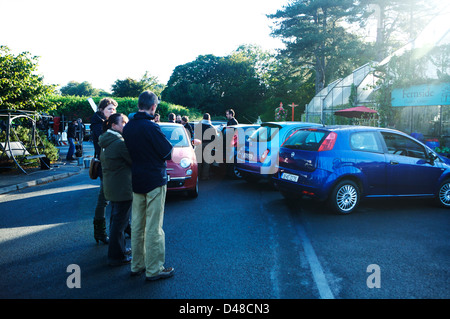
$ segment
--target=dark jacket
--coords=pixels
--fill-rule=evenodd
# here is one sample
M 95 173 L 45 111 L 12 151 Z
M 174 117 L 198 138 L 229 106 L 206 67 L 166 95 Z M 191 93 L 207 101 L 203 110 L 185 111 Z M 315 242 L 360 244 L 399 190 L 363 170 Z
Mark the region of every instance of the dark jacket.
M 234 117 L 232 118 L 227 121 L 227 126 L 234 125 L 238 125 L 238 122 Z
M 67 133 L 67 137 L 70 138 L 76 139 L 74 138 L 76 138 L 76 134 L 75 134 L 77 126 L 71 122 L 68 125 Z
M 186 123 L 184 126 L 186 130 L 189 134 L 189 136 L 191 139 L 191 141 L 194 137 L 194 133 L 192 127 L 189 123 Z
M 94 146 L 95 154 L 94 152 L 94 157 L 99 158 L 100 156 L 100 147 L 98 144 L 98 140 L 100 136 L 103 132 L 103 123 L 106 119 L 104 115 L 99 111 L 98 110 L 91 118 L 91 133 Z
M 201 120 L 197 125 L 201 126 L 201 136 L 196 136 L 196 138 L 201 140 L 202 142 L 202 147 L 206 146 L 207 145 L 211 142 L 218 138 L 218 134 L 217 131 L 210 121 L 205 120 Z M 197 128 L 196 131 L 198 130 Z
M 106 200 L 118 202 L 132 200 L 132 190 L 131 159 L 123 138 L 119 133 L 112 130 L 109 130 L 100 136 L 98 144 L 102 149 L 100 158 L 103 176 L 103 187 L 104 195 Z
M 144 112 L 137 112 L 131 121 L 130 120 L 124 128 L 123 135 L 132 160 L 132 182 L 133 192 L 141 194 L 147 193 L 156 188 L 167 184 L 166 160 L 171 160 L 172 145 L 161 130 L 158 124 L 152 121 L 153 117 Z

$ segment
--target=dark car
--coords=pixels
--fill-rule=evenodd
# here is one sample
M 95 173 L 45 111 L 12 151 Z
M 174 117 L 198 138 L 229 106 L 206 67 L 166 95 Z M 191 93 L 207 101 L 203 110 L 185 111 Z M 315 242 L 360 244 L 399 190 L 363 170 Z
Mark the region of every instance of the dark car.
M 258 124 L 237 124 L 239 125 L 223 126 L 219 127 L 219 137 L 221 140 L 223 159 L 222 163 L 214 163 L 218 166 L 224 165 L 228 176 L 234 178 L 238 179 L 242 178 L 241 172 L 236 169 L 237 157 L 238 150 L 248 144 L 248 138 L 261 126 Z
M 255 181 L 263 178 L 270 179 L 273 174 L 276 173 L 278 160 L 278 153 L 280 145 L 292 134 L 298 129 L 306 127 L 317 127 L 321 126 L 320 124 L 303 122 L 263 122 L 260 126 L 248 139 L 248 143 L 239 148 L 237 156 L 236 170 L 248 181 Z
M 347 127 L 337 126 L 331 127 L 300 129 L 285 142 L 280 149 L 279 160 L 279 171 L 274 177 L 275 185 L 286 198 L 299 200 L 305 196 L 328 202 L 333 210 L 341 214 L 351 213 L 357 208 L 361 198 L 394 197 L 406 196 L 435 198 L 437 203 L 446 208 L 450 208 L 450 159 L 440 156 L 425 145 L 413 138 L 399 131 L 381 128 L 352 126 Z

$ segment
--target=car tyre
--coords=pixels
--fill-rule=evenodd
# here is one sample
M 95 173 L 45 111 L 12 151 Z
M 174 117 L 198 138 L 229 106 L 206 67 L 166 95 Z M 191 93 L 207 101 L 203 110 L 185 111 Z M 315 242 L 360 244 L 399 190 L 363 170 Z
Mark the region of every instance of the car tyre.
M 450 208 L 450 180 L 445 180 L 441 185 L 438 190 L 438 193 L 436 198 L 438 203 L 441 207 Z
M 237 167 L 233 164 L 226 164 L 226 170 L 228 177 L 232 178 L 233 179 L 242 179 L 243 176 L 242 175 L 240 171 L 235 168 Z
M 333 189 L 330 195 L 329 200 L 330 207 L 337 213 L 343 215 L 350 214 L 356 209 L 359 204 L 360 200 L 360 191 L 358 185 L 354 182 L 350 180 L 345 180 L 338 183 Z
M 196 185 L 194 189 L 189 191 L 188 192 L 188 196 L 191 198 L 197 198 L 199 193 L 198 191 L 198 187 L 199 181 L 197 176 L 197 178 Z

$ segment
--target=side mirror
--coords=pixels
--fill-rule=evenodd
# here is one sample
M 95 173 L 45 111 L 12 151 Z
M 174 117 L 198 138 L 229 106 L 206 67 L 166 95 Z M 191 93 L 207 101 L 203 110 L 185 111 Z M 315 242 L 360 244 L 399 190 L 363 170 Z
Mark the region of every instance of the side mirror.
M 432 164 L 433 162 L 434 164 L 434 161 L 438 159 L 438 157 L 435 153 L 431 152 L 429 152 L 428 155 L 428 157 Z
M 198 146 L 202 144 L 201 140 L 197 139 L 195 139 L 192 141 L 192 145 L 194 146 Z

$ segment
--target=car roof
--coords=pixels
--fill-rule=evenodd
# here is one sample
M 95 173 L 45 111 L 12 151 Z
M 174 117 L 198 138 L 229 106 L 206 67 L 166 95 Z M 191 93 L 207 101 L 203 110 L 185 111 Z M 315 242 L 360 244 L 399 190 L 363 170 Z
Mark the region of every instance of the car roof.
M 321 124 L 315 123 L 304 122 L 296 121 L 285 121 L 283 122 L 265 122 L 261 123 L 261 127 L 265 126 L 272 127 L 276 127 L 281 128 L 289 126 L 299 125 L 301 126 L 305 126 L 305 128 L 309 126 L 317 127 L 318 126 L 322 126 Z
M 160 123 L 156 123 L 159 124 L 161 126 L 174 126 L 174 127 L 178 126 L 182 126 L 183 125 L 178 123 L 162 122 L 158 122 Z
M 321 129 L 331 131 L 337 132 L 340 131 L 380 131 L 396 133 L 405 135 L 409 135 L 404 132 L 397 130 L 388 128 L 378 127 L 367 126 L 351 125 L 325 125 L 327 126 L 322 126 Z

